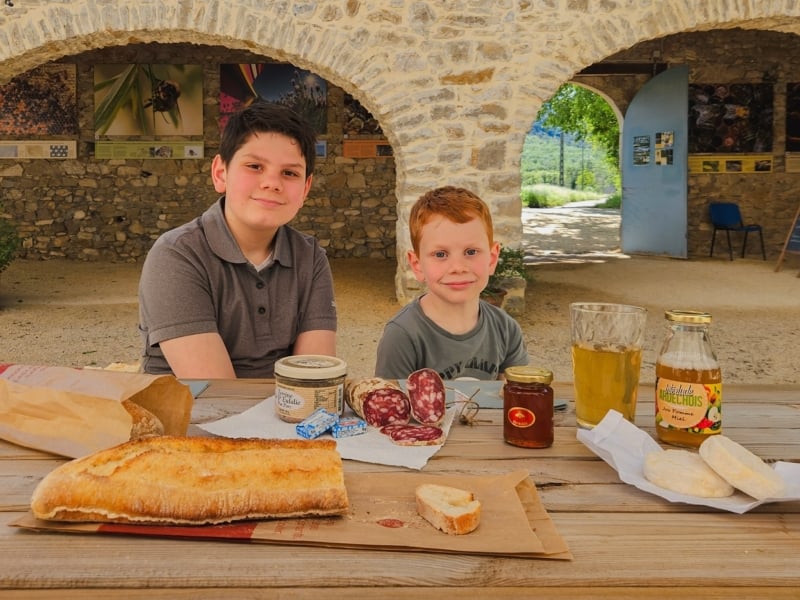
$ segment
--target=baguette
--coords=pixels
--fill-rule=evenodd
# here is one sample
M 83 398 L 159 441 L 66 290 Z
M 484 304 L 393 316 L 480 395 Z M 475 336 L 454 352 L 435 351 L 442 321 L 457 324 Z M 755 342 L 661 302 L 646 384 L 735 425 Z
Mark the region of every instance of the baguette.
M 333 440 L 278 440 L 176 437 L 161 436 L 132 441 L 64 464 L 47 475 L 34 490 L 30 507 L 37 518 L 49 520 L 185 525 L 219 524 L 238 520 L 344 514 L 349 508 L 340 455 Z
M 452 487 L 433 484 L 422 484 L 416 488 L 415 492 L 417 512 L 433 526 L 450 535 L 458 535 L 470 533 L 478 527 L 480 521 L 481 505 L 471 492 Z
M 778 498 L 786 494 L 785 484 L 782 478 L 760 458 L 747 449 L 731 439 L 722 435 L 714 435 L 705 440 L 700 446 L 699 454 L 707 464 L 732 486 L 759 500 L 770 498 Z

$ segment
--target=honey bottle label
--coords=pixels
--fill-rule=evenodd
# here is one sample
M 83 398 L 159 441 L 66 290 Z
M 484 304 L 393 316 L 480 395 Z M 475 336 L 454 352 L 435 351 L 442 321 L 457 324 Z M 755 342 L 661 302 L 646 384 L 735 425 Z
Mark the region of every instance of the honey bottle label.
M 682 382 L 660 377 L 656 384 L 656 426 L 668 429 L 674 429 L 701 434 L 710 434 L 719 431 L 722 421 L 721 403 L 722 399 L 722 383 L 707 384 Z

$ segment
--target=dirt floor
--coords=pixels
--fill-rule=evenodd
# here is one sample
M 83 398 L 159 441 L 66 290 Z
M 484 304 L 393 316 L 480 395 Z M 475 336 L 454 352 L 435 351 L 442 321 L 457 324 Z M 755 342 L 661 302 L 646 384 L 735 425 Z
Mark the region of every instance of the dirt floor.
M 722 366 L 724 381 L 759 383 L 800 383 L 797 346 L 800 329 L 800 257 L 788 256 L 778 273 L 773 262 L 752 258 L 728 260 L 725 251 L 711 259 L 680 260 L 648 257 L 628 257 L 618 252 L 618 219 L 593 217 L 591 209 L 525 217 L 525 244 L 533 280 L 527 290 L 525 315 L 519 316 L 533 364 L 553 369 L 556 380 L 571 380 L 568 305 L 574 301 L 608 301 L 638 304 L 649 310 L 642 380 L 652 382 L 654 362 L 666 330 L 663 311 L 670 308 L 706 310 L 712 313 L 711 337 Z M 112 363 L 137 363 L 141 351 L 137 327 L 137 288 L 140 265 L 122 264 L 16 260 L 0 277 L 0 362 L 76 366 L 106 366 Z M 339 355 L 348 362 L 350 376 L 372 375 L 375 349 L 384 323 L 399 309 L 394 290 L 395 261 L 333 259 L 332 263 L 340 322 L 338 340 Z

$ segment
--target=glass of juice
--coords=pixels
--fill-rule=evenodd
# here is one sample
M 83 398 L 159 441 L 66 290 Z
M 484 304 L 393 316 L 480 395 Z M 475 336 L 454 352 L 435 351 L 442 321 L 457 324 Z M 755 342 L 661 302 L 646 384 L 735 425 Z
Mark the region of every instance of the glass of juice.
M 630 305 L 611 303 L 589 303 L 581 302 L 570 304 L 571 334 L 576 417 L 578 426 L 590 429 L 597 425 L 611 409 L 618 411 L 629 421 L 634 422 L 646 319 L 646 309 Z

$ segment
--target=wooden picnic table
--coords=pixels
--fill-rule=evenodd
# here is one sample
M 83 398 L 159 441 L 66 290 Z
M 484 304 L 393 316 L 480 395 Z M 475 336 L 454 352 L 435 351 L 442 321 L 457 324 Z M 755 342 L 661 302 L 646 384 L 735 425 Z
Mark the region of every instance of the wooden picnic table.
M 634 598 L 800 598 L 800 502 L 770 503 L 740 515 L 701 506 L 674 504 L 621 482 L 614 470 L 577 441 L 571 384 L 555 383 L 556 397 L 570 399 L 568 411 L 557 413 L 555 443 L 550 449 L 532 450 L 507 445 L 502 441 L 501 410 L 482 410 L 478 418 L 490 420 L 473 426 L 454 424 L 446 445 L 427 463 L 424 473 L 497 474 L 523 469 L 530 472 L 545 507 L 573 555 L 573 561 L 435 553 L 340 549 L 123 536 L 41 533 L 0 526 L 0 596 L 12 598 L 196 598 L 216 597 L 349 598 L 371 596 L 440 600 L 447 597 Z M 796 385 L 724 385 L 724 432 L 766 459 L 800 462 L 800 386 Z M 0 521 L 4 526 L 28 512 L 29 497 L 38 481 L 64 459 L 0 441 Z M 214 381 L 195 401 L 192 423 L 207 422 L 245 410 L 271 394 L 273 383 L 267 380 Z M 653 433 L 653 385 L 641 385 L 636 425 Z M 407 470 L 345 460 L 345 471 L 365 473 Z M 203 431 L 191 425 L 189 434 L 204 435 Z

